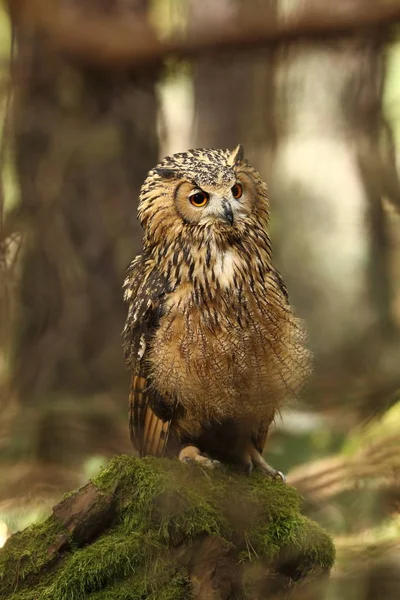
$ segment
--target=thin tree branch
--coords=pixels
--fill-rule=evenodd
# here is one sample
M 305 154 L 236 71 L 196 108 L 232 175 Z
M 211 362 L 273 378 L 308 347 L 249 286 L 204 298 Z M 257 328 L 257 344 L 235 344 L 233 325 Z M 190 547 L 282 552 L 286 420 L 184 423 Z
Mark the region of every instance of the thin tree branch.
M 335 6 L 302 10 L 289 18 L 277 20 L 273 13 L 264 11 L 247 22 L 232 20 L 217 25 L 210 19 L 209 25 L 203 25 L 199 31 L 191 30 L 190 36 L 163 40 L 158 39 L 144 19 L 131 13 L 96 15 L 83 13 L 77 6 L 61 6 L 58 0 L 9 0 L 12 17 L 17 23 L 40 27 L 50 36 L 61 51 L 88 65 L 106 68 L 140 68 L 159 64 L 165 57 L 191 58 L 223 51 L 242 51 L 294 41 L 332 38 L 345 35 L 368 33 L 375 30 L 386 30 L 400 21 L 400 2 L 377 3 L 362 10 L 350 7 L 345 10 Z

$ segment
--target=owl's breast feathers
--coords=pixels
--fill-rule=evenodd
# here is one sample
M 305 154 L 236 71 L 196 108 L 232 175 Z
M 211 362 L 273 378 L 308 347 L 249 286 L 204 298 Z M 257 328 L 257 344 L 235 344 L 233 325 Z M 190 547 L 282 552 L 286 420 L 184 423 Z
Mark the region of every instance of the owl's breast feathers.
M 125 298 L 130 307 L 124 333 L 126 359 L 134 374 L 146 377 L 149 397 L 162 399 L 157 408 L 168 409 L 178 405 L 182 407 L 188 419 L 196 422 L 238 420 L 244 423 L 270 421 L 285 396 L 297 389 L 308 371 L 309 354 L 302 344 L 304 336 L 302 326 L 294 316 L 288 303 L 286 289 L 279 274 L 270 264 L 269 238 L 260 230 L 257 244 L 246 244 L 246 240 L 239 237 L 228 246 L 206 241 L 202 244 L 194 245 L 181 238 L 168 246 L 151 249 L 135 259 L 130 267 L 125 284 Z

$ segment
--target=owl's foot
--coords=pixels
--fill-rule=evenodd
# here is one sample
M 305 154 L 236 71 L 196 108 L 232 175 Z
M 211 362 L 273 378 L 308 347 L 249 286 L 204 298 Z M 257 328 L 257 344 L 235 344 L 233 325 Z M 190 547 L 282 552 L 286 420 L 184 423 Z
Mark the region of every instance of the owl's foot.
M 191 445 L 183 447 L 179 454 L 179 460 L 186 463 L 190 463 L 194 462 L 209 469 L 213 469 L 220 466 L 220 462 L 216 460 L 211 459 L 205 455 L 201 454 L 200 450 L 196 446 Z
M 286 476 L 280 471 L 276 470 L 267 463 L 256 449 L 257 448 L 252 447 L 249 451 L 249 460 L 246 464 L 246 471 L 249 475 L 253 470 L 253 468 L 257 468 L 263 472 L 270 477 L 274 479 L 280 478 L 284 484 L 286 481 Z

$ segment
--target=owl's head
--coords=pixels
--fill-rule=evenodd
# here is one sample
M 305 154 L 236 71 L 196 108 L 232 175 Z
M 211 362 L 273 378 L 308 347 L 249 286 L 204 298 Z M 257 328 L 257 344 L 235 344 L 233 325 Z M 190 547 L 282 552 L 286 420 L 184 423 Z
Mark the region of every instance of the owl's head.
M 185 227 L 222 233 L 234 230 L 242 234 L 244 226 L 254 223 L 266 227 L 268 220 L 268 202 L 266 185 L 257 173 L 243 157 L 243 147 L 239 144 L 233 151 L 218 149 L 193 149 L 164 158 L 155 168 L 150 171 L 141 189 L 138 213 L 139 219 L 148 237 L 152 238 L 166 234 L 177 234 Z

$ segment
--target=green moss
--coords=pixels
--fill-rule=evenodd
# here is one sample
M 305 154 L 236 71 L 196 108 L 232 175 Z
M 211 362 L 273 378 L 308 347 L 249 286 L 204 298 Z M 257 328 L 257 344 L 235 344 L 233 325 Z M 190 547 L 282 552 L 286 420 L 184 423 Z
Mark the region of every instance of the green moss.
M 189 600 L 190 595 L 188 581 L 188 576 L 185 570 L 180 570 L 168 560 L 157 557 L 152 562 L 143 564 L 140 568 L 135 569 L 135 573 L 123 579 L 115 581 L 105 589 L 100 590 L 90 595 L 91 600 L 107 600 L 115 598 L 119 600 L 143 600 L 143 598 L 150 600 Z
M 12 600 L 104 600 L 177 600 L 190 598 L 188 574 L 181 558 L 183 548 L 189 548 L 192 542 L 204 534 L 222 537 L 235 552 L 239 563 L 260 562 L 277 570 L 283 563 L 294 581 L 313 571 L 329 570 L 335 560 L 332 540 L 317 525 L 300 514 L 300 497 L 293 488 L 255 473 L 249 478 L 230 472 L 211 472 L 166 459 L 137 459 L 119 455 L 92 480 L 99 489 L 116 495 L 117 501 L 116 515 L 109 529 L 85 547 L 77 548 L 67 547 L 57 565 L 48 549 L 64 533 L 53 517 L 12 537 L 0 554 L 0 598 Z
M 54 561 L 54 554 L 51 550 L 53 545 L 57 545 L 57 541 L 63 532 L 61 525 L 51 518 L 42 523 L 33 525 L 24 530 L 13 535 L 8 541 L 4 549 L 0 554 L 0 598 L 5 593 L 24 585 L 25 582 L 32 582 L 39 573 Z

